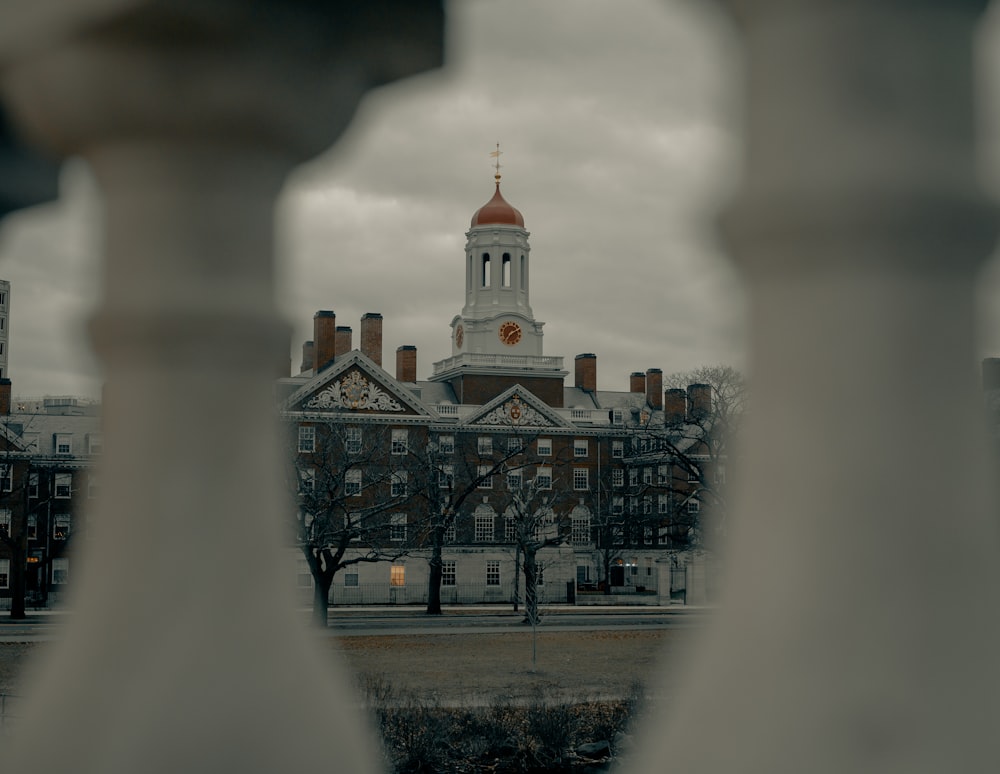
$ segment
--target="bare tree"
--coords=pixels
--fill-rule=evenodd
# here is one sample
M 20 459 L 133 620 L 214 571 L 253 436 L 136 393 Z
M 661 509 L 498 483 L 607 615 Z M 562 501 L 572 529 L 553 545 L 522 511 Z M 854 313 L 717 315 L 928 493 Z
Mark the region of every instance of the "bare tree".
M 411 497 L 405 468 L 390 464 L 392 439 L 388 428 L 327 422 L 299 426 L 288 483 L 294 488 L 299 506 L 295 521 L 297 543 L 307 563 L 313 579 L 313 621 L 317 626 L 327 627 L 330 591 L 335 575 L 346 567 L 359 564 L 392 561 L 408 553 L 407 543 L 393 540 L 393 530 L 401 527 L 395 520 L 401 516 Z

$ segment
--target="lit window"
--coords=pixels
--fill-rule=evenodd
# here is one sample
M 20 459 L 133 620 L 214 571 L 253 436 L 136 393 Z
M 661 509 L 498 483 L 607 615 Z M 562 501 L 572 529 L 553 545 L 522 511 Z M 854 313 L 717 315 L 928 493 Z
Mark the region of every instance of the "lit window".
M 311 453 L 315 451 L 315 426 L 300 426 L 298 429 L 298 451 L 301 453 Z
M 586 458 L 588 455 L 588 441 L 585 439 L 576 439 L 574 442 L 574 458 Z
M 441 585 L 454 587 L 456 584 L 456 560 L 442 560 L 442 568 Z
M 475 541 L 480 543 L 489 542 L 494 542 L 495 538 L 494 521 L 494 514 L 489 511 L 477 511 L 475 515 Z
M 487 560 L 486 565 L 486 586 L 500 586 L 500 560 Z
M 538 490 L 552 490 L 552 468 L 545 466 L 540 466 L 536 468 L 536 486 Z
M 408 448 L 408 429 L 393 429 L 391 436 L 391 455 L 406 455 Z
M 396 513 L 391 516 L 390 533 L 390 540 L 397 542 L 405 541 L 407 529 L 407 515 L 404 513 Z
M 493 478 L 490 474 L 491 466 L 487 465 L 478 465 L 477 477 L 480 479 L 479 488 L 490 489 L 493 487 Z
M 398 471 L 393 473 L 391 479 L 391 497 L 402 497 L 406 495 L 407 491 L 408 474 L 407 471 Z
M 612 486 L 619 488 L 624 485 L 624 470 L 620 468 L 612 469 Z
M 67 512 L 53 515 L 53 532 L 52 536 L 54 540 L 65 540 L 68 538 L 70 529 L 70 516 Z
M 584 468 L 573 468 L 573 487 L 575 491 L 586 491 L 589 487 L 589 482 L 588 469 Z
M 616 440 L 612 442 L 612 457 L 618 459 L 623 458 L 624 454 L 624 444 L 622 440 Z
M 355 427 L 346 428 L 345 443 L 345 448 L 348 454 L 357 454 L 361 452 L 362 446 L 362 429 Z
M 552 440 L 547 438 L 543 439 L 539 438 L 537 442 L 537 454 L 540 456 L 552 456 Z
M 362 487 L 362 470 L 355 468 L 347 471 L 345 475 L 344 490 L 346 496 L 352 496 L 356 497 L 361 495 Z
M 493 453 L 493 441 L 491 437 L 481 436 L 477 440 L 477 449 L 479 456 L 491 456 Z
M 72 453 L 72 434 L 55 434 L 54 441 L 54 449 L 56 454 L 63 455 L 67 455 Z
M 64 499 L 71 497 L 72 473 L 56 473 L 54 477 L 54 494 L 55 498 Z
M 401 564 L 393 564 L 390 568 L 390 587 L 405 587 L 405 566 Z

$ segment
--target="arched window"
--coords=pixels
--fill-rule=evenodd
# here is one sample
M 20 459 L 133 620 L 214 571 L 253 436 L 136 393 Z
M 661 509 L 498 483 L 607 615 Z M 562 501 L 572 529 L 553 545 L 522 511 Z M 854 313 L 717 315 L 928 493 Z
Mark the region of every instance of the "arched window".
M 505 252 L 502 256 L 501 285 L 502 287 L 507 288 L 511 287 L 511 255 Z
M 483 253 L 482 258 L 482 288 L 490 287 L 491 281 L 491 262 L 489 253 Z

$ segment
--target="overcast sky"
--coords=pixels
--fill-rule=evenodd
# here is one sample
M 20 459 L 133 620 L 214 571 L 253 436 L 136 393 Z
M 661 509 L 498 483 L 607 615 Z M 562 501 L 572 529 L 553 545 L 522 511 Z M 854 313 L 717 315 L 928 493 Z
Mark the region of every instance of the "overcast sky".
M 449 3 L 447 68 L 384 88 L 368 96 L 350 130 L 333 150 L 302 169 L 291 179 L 278 209 L 279 307 L 295 327 L 291 357 L 296 370 L 317 309 L 334 309 L 339 324 L 352 326 L 359 345 L 359 319 L 367 311 L 384 315 L 384 363 L 391 374 L 398 345 L 417 345 L 419 378 L 430 376 L 433 362 L 450 355 L 450 321 L 464 303 L 464 235 L 473 212 L 492 196 L 491 150 L 500 141 L 504 197 L 522 212 L 531 235 L 531 303 L 537 319 L 545 321 L 545 355 L 563 355 L 571 373 L 575 354 L 596 352 L 600 389 L 627 389 L 629 372 L 658 366 L 668 373 L 720 362 L 743 367 L 743 301 L 737 277 L 714 234 L 712 223 L 739 175 L 738 60 L 731 31 L 705 0 L 463 0 Z M 60 202 L 11 216 L 0 225 L 0 276 L 13 281 L 10 369 L 16 395 L 70 394 L 100 395 L 100 367 L 90 355 L 82 326 L 97 302 L 99 241 L 97 193 L 81 163 L 65 167 Z M 995 260 L 987 270 L 982 293 L 986 331 L 980 349 L 983 355 L 1000 355 L 1000 273 Z M 985 35 L 1000 40 L 995 13 Z M 988 68 L 1000 71 L 994 54 Z

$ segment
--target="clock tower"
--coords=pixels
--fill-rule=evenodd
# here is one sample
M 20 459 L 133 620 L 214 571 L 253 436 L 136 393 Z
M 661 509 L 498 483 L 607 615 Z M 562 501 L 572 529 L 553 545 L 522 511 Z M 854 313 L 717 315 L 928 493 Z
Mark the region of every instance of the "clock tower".
M 472 215 L 465 248 L 465 303 L 460 314 L 452 319 L 452 357 L 434 364 L 432 381 L 451 381 L 462 403 L 481 403 L 515 383 L 522 384 L 554 406 L 562 406 L 562 382 L 567 372 L 562 370 L 562 358 L 543 356 L 543 323 L 535 320 L 529 301 L 530 273 L 530 248 L 522 214 L 505 200 L 500 190 L 500 176 L 498 163 L 493 197 Z

